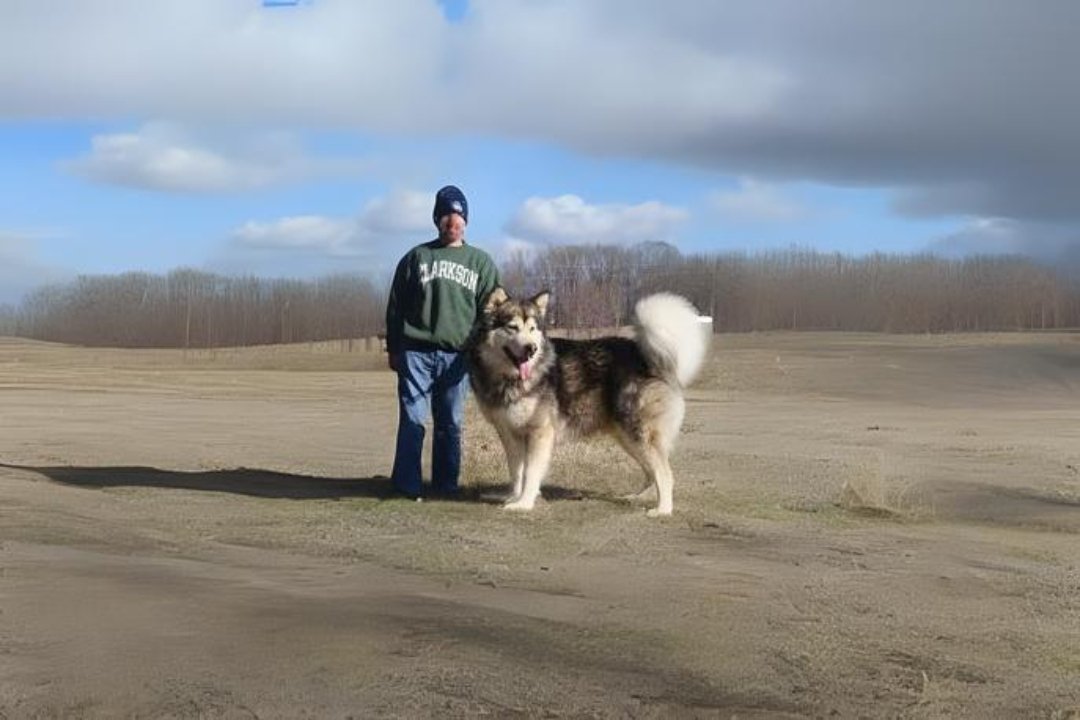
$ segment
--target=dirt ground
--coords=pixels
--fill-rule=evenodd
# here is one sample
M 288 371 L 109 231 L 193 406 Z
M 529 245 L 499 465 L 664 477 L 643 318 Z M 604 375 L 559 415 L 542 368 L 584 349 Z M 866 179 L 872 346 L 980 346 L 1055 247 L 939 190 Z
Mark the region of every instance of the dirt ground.
M 640 488 L 639 471 L 608 441 L 562 448 L 536 512 L 514 515 L 482 500 L 481 493 L 503 486 L 503 463 L 495 436 L 471 407 L 463 501 L 412 503 L 387 496 L 395 420 L 394 380 L 376 353 L 331 344 L 208 352 L 89 350 L 0 338 L 0 718 L 697 717 L 740 718 L 1080 718 L 1080 335 L 1034 334 L 925 337 L 803 333 L 717 336 L 710 365 L 688 395 L 688 414 L 676 459 L 676 512 L 670 519 L 652 520 L 617 496 Z

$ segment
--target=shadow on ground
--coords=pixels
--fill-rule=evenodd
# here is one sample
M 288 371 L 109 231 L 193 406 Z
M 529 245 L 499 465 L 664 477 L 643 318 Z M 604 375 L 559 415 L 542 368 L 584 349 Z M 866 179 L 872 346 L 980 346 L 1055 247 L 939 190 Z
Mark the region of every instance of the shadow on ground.
M 1080 495 L 1070 488 L 1068 493 L 1028 487 L 1001 487 L 974 482 L 954 481 L 941 481 L 934 485 L 935 504 L 939 515 L 959 520 L 994 526 L 1022 528 L 1071 533 L 1080 533 Z
M 36 473 L 60 484 L 92 489 L 120 487 L 137 487 L 179 489 L 228 493 L 274 499 L 336 499 L 361 497 L 378 498 L 390 498 L 395 496 L 389 477 L 379 475 L 363 478 L 330 478 L 292 474 L 260 469 L 240 468 L 191 472 L 140 466 L 89 467 L 71 466 L 28 466 L 0 464 L 0 468 L 5 468 Z
M 394 489 L 389 477 L 384 475 L 355 478 L 334 478 L 285 473 L 265 469 L 239 468 L 191 472 L 142 466 L 115 466 L 93 467 L 71 466 L 31 466 L 0 463 L 0 468 L 35 473 L 60 484 L 91 489 L 134 487 L 176 489 L 226 493 L 272 499 L 322 499 L 369 498 L 390 500 L 401 497 Z M 450 497 L 428 495 L 427 499 L 492 503 L 494 495 L 507 490 L 506 485 L 480 484 L 463 488 L 458 495 Z M 543 492 L 546 498 L 554 500 L 572 500 L 599 499 L 578 490 L 556 486 L 545 486 Z

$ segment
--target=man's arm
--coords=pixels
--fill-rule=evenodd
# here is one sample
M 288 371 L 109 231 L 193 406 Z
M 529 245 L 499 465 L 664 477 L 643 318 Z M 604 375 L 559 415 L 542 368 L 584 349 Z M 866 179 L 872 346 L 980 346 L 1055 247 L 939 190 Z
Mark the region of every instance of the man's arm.
M 410 253 L 403 257 L 397 266 L 391 286 L 387 304 L 385 320 L 386 326 L 386 338 L 389 367 L 397 372 L 403 338 L 404 310 L 403 306 L 407 293 L 406 286 L 409 279 L 410 269 Z

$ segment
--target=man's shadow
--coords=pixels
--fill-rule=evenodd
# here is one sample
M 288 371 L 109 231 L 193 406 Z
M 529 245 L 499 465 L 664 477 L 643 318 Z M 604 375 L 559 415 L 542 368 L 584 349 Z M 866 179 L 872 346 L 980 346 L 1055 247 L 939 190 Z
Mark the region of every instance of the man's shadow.
M 37 473 L 55 482 L 71 486 L 93 489 L 132 487 L 179 489 L 227 493 L 273 499 L 322 499 L 367 498 L 388 499 L 395 496 L 389 477 L 381 475 L 358 478 L 332 478 L 285 473 L 261 469 L 241 468 L 189 472 L 137 466 L 90 467 L 70 466 L 25 466 L 0 463 L 0 467 Z

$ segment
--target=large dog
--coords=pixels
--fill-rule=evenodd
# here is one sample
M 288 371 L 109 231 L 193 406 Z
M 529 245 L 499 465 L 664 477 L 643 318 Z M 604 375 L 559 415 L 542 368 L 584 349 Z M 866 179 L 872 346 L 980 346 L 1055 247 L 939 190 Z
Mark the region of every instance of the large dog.
M 471 384 L 483 415 L 495 426 L 505 450 L 513 490 L 505 504 L 506 509 L 532 510 L 558 437 L 610 433 L 642 467 L 650 483 L 636 497 L 644 499 L 655 490 L 659 502 L 649 515 L 670 515 L 673 508 L 673 477 L 668 458 L 684 417 L 683 388 L 695 378 L 706 356 L 709 339 L 694 307 L 682 297 L 665 293 L 642 298 L 635 307 L 635 337 L 608 337 L 592 340 L 575 340 L 547 337 L 543 326 L 550 295 L 545 291 L 527 300 L 512 300 L 501 287 L 491 294 L 467 347 Z

